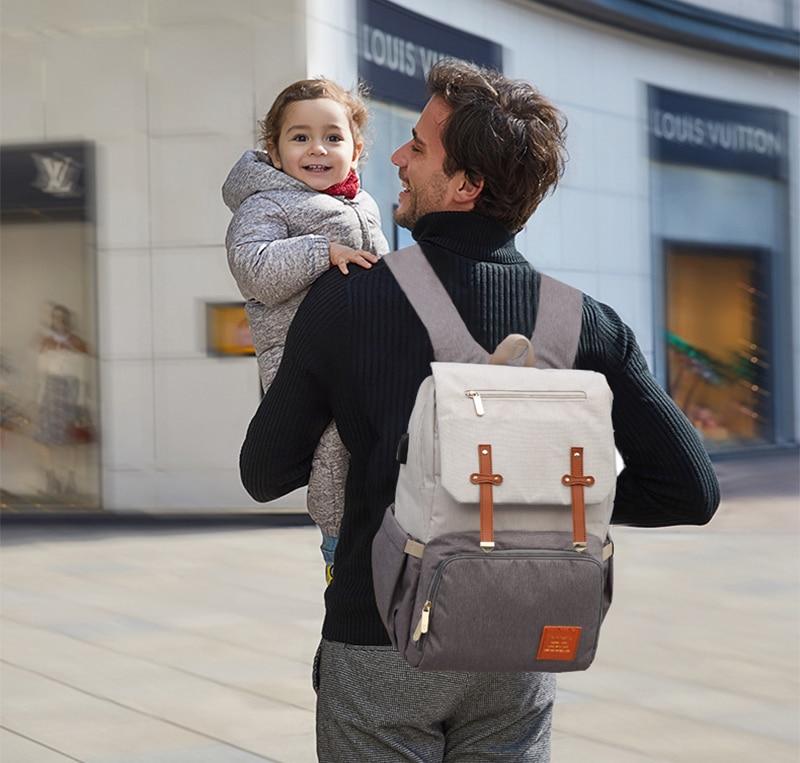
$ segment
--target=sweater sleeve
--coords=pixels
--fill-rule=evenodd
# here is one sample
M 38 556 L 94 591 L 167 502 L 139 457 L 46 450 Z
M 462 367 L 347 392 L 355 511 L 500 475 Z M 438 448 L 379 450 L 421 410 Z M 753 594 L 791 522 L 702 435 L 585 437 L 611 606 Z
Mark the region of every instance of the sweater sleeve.
M 698 525 L 707 523 L 716 511 L 720 498 L 718 481 L 705 449 L 695 429 L 650 372 L 632 331 L 611 308 L 584 297 L 583 326 L 577 361 L 578 367 L 604 372 L 614 397 L 612 413 L 616 445 L 626 465 L 618 478 L 612 523 L 651 527 L 686 524 Z
M 288 332 L 282 360 L 276 376 L 259 406 L 249 426 L 240 454 L 240 475 L 244 487 L 255 500 L 262 502 L 272 500 L 308 483 L 314 454 L 318 443 L 332 416 L 330 391 L 335 384 L 343 363 L 342 350 L 337 339 L 346 329 L 347 303 L 342 292 L 342 276 L 336 271 L 317 281 L 298 309 Z
M 274 307 L 306 289 L 321 275 L 330 269 L 329 246 L 327 238 L 317 235 L 289 237 L 286 216 L 282 209 L 264 193 L 256 193 L 246 198 L 235 212 L 228 229 L 226 239 L 229 267 L 245 299 L 255 299 L 269 307 Z

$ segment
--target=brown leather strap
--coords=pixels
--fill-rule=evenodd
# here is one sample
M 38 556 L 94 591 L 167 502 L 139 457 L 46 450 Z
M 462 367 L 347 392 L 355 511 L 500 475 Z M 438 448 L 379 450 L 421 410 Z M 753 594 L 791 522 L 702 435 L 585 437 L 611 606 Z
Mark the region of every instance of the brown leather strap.
M 595 482 L 594 476 L 584 476 L 583 453 L 583 447 L 573 446 L 570 450 L 570 464 L 571 472 L 562 477 L 562 484 L 571 487 L 573 523 L 573 544 L 576 549 L 582 550 L 586 548 L 586 524 L 585 511 L 584 488 L 593 486 Z
M 479 444 L 478 448 L 479 462 L 479 472 L 470 475 L 470 482 L 480 486 L 480 543 L 482 548 L 489 550 L 494 547 L 493 528 L 493 487 L 502 484 L 503 478 L 500 474 L 492 474 L 492 450 L 490 444 Z

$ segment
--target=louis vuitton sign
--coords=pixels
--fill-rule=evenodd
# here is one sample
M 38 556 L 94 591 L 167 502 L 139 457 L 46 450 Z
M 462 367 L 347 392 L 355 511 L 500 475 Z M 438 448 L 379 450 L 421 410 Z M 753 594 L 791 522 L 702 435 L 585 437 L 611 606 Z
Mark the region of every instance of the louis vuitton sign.
M 84 221 L 91 219 L 91 181 L 93 177 L 92 146 L 85 143 L 43 144 L 24 146 L 12 146 L 0 148 L 0 212 L 4 221 L 23 220 L 59 221 L 72 220 Z
M 650 148 L 651 157 L 657 161 L 722 169 L 780 179 L 787 178 L 789 141 L 787 114 L 777 109 L 704 97 L 653 87 L 648 87 Z
M 413 12 L 385 0 L 358 0 L 358 70 L 360 79 L 368 85 L 372 96 L 380 100 L 396 103 L 415 109 L 421 109 L 427 100 L 425 80 L 433 64 L 445 57 L 468 61 L 502 72 L 502 48 L 495 43 Z

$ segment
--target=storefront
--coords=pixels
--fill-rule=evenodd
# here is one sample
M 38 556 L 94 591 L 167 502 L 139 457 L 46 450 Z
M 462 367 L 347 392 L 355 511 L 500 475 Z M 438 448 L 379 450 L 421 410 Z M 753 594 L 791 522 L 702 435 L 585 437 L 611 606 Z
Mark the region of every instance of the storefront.
M 532 265 L 610 305 L 634 331 L 647 362 L 717 453 L 794 444 L 800 429 L 799 379 L 800 269 L 797 157 L 797 64 L 800 52 L 798 27 L 768 14 L 772 1 L 735 16 L 691 3 L 636 0 L 473 0 L 433 3 L 422 0 L 285 0 L 233 3 L 38 3 L 4 0 L 0 34 L 2 169 L 2 359 L 2 500 L 9 507 L 97 507 L 116 512 L 250 512 L 303 510 L 302 489 L 265 506 L 252 501 L 240 483 L 237 454 L 260 397 L 258 371 L 223 243 L 231 214 L 221 200 L 220 185 L 243 151 L 256 145 L 256 125 L 283 86 L 305 77 L 323 74 L 350 88 L 361 79 L 372 89 L 362 184 L 377 199 L 389 243 L 407 245 L 409 232 L 393 225 L 392 214 L 400 184 L 390 155 L 406 141 L 426 99 L 425 74 L 442 55 L 470 60 L 531 82 L 566 114 L 570 160 L 556 193 L 545 199 L 515 241 Z M 66 336 L 70 350 L 42 353 L 43 339 Z M 66 406 L 45 405 L 61 387 Z M 18 159 L 26 168 L 14 181 L 9 173 Z M 649 106 L 644 82 L 655 86 Z M 54 416 L 68 409 L 81 415 Z
M 1 508 L 8 510 L 96 509 L 100 506 L 99 396 L 97 358 L 97 299 L 93 188 L 93 146 L 84 143 L 22 145 L 0 150 L 0 216 L 2 220 L 0 274 L 0 447 Z
M 654 255 L 656 325 L 664 328 L 657 337 L 657 370 L 671 395 L 697 428 L 712 453 L 785 444 L 792 440 L 792 325 L 779 317 L 789 315 L 791 307 L 791 276 L 788 221 L 788 115 L 780 110 L 694 96 L 652 87 L 648 89 Z

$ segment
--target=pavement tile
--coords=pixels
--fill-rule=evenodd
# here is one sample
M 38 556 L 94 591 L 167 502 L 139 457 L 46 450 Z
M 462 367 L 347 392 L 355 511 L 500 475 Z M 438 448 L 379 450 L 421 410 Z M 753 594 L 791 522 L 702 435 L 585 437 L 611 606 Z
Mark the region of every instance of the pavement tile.
M 10 730 L 36 740 L 84 763 L 115 763 L 125 759 L 139 763 L 163 760 L 166 755 L 190 763 L 194 750 L 207 748 L 214 740 L 151 717 L 14 666 L 3 665 L 1 673 L 4 694 L 13 698 L 13 702 L 5 701 L 2 710 L 2 724 Z M 232 756 L 239 750 L 218 741 L 219 763 L 227 762 L 229 749 Z M 256 756 L 254 760 L 270 759 Z M 18 763 L 12 758 L 9 763 Z
M 610 628 L 604 632 L 596 663 L 579 684 L 582 690 L 593 691 L 590 687 L 603 687 L 594 677 L 595 670 L 602 666 L 610 669 L 629 670 L 633 666 L 639 666 L 652 676 L 685 681 L 703 688 L 734 692 L 744 697 L 784 703 L 791 706 L 797 702 L 800 692 L 797 673 L 786 667 L 793 662 L 790 656 L 780 665 L 767 664 L 749 655 L 748 659 L 720 654 L 703 649 L 702 643 L 691 646 L 684 645 L 679 649 L 668 640 L 652 641 L 646 637 L 638 639 L 635 646 L 635 658 L 632 654 L 630 639 L 623 636 L 617 638 Z M 618 628 L 621 633 L 626 628 Z M 624 618 L 614 617 L 616 621 Z
M 268 758 L 232 748 L 226 745 L 218 744 L 206 744 L 169 751 L 156 751 L 147 755 L 147 763 L 282 763 L 278 758 Z M 138 754 L 130 755 L 122 753 L 104 757 L 100 760 L 92 760 L 91 763 L 142 763 L 142 757 Z
M 89 606 L 78 600 L 66 599 L 55 590 L 51 593 L 13 589 L 6 585 L 2 598 L 2 610 L 3 618 L 10 621 L 17 621 L 42 627 L 48 630 L 77 638 L 112 639 L 120 637 L 135 638 L 155 632 L 167 632 L 169 627 L 152 619 L 148 620 L 136 615 L 130 615 Z
M 269 747 L 271 756 L 281 763 L 317 763 L 316 742 L 313 726 L 306 734 L 286 735 L 271 739 Z M 363 763 L 360 761 L 353 761 L 353 763 Z
M 764 521 L 763 513 L 757 510 L 753 510 L 755 505 L 761 502 L 762 498 L 748 499 L 737 498 L 731 499 L 725 498 L 725 490 L 723 494 L 725 511 L 717 515 L 712 521 L 715 531 L 723 531 L 727 530 L 784 533 L 800 533 L 800 515 L 797 510 L 797 505 L 799 492 L 795 490 L 785 496 L 770 496 L 767 489 L 761 496 L 769 496 L 769 505 L 768 523 Z
M 43 746 L 39 743 L 0 728 L 0 761 L 7 763 L 67 763 L 78 760 Z
M 593 699 L 600 701 L 618 701 L 624 703 L 633 695 L 641 708 L 729 728 L 734 731 L 743 731 L 762 735 L 797 745 L 800 744 L 796 728 L 792 728 L 797 715 L 791 704 L 748 697 L 732 691 L 723 691 L 702 686 L 689 680 L 678 680 L 662 676 L 654 676 L 645 671 L 610 667 L 598 662 L 591 670 L 591 681 L 581 681 L 582 676 L 566 674 L 560 678 L 559 685 L 574 692 L 592 692 Z
M 635 705 L 606 700 L 602 702 L 580 703 L 568 703 L 556 707 L 554 715 L 554 728 L 562 733 L 611 746 L 620 745 L 630 752 L 678 763 L 749 763 L 763 760 L 772 763 L 797 763 L 797 747 L 762 735 L 748 733 L 700 720 L 642 708 Z
M 792 668 L 800 663 L 791 649 L 783 651 L 783 664 L 777 664 L 760 660 L 756 654 L 738 655 L 718 654 L 716 650 L 704 650 L 700 644 L 690 648 L 671 643 L 668 638 L 648 638 L 647 622 L 625 618 L 629 627 L 619 630 L 639 634 L 634 643 L 626 634 L 616 639 L 610 627 L 602 634 L 596 662 L 585 678 L 588 686 L 597 683 L 593 676 L 595 668 L 602 666 L 623 671 L 635 668 L 657 677 L 687 681 L 699 687 L 734 692 L 743 696 L 796 705 L 800 692 L 798 684 L 798 671 Z
M 204 611 L 209 605 L 195 605 L 196 616 L 187 617 L 188 622 L 180 626 L 175 624 L 168 604 L 164 605 L 165 614 L 138 611 L 122 598 L 111 606 L 118 610 L 127 608 L 131 614 L 89 603 L 77 592 L 69 593 L 57 588 L 48 593 L 47 587 L 35 592 L 12 589 L 7 583 L 2 598 L 2 613 L 6 619 L 39 626 L 51 631 L 115 648 L 135 654 L 140 646 L 183 638 L 208 647 L 216 643 L 297 662 L 310 666 L 320 636 L 321 604 L 313 616 L 303 616 L 287 607 L 272 606 L 268 616 L 273 621 L 266 621 L 262 607 L 249 616 Z
M 639 750 L 628 750 L 616 745 L 607 744 L 576 736 L 568 736 L 557 732 L 553 734 L 551 754 L 552 760 L 556 763 L 564 763 L 573 761 L 577 763 L 668 763 L 667 758 L 657 758 L 646 755 Z
M 221 685 L 187 673 L 101 648 L 57 634 L 7 623 L 4 628 L 4 660 L 92 695 L 185 728 L 199 731 L 245 749 L 268 755 L 267 737 L 313 729 L 313 710 L 296 707 L 252 693 Z

